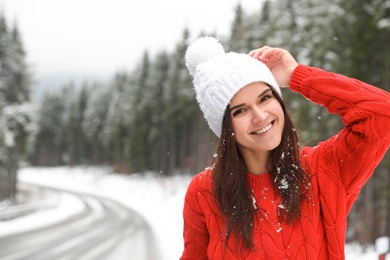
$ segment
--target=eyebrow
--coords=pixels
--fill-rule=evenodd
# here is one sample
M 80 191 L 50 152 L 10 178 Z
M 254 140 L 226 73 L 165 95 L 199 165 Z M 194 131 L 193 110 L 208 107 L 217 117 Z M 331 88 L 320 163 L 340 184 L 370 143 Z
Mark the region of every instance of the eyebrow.
M 257 98 L 259 98 L 266 94 L 268 92 L 272 90 L 269 88 L 263 91 L 263 92 L 259 94 Z M 246 104 L 244 103 L 237 105 L 229 109 L 230 111 L 234 111 L 233 110 L 243 106 Z

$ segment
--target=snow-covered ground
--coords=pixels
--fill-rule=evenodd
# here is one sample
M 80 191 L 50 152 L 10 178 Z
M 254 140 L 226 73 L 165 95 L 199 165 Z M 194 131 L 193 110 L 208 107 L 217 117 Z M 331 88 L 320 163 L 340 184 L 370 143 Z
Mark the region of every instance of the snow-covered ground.
M 107 197 L 114 199 L 140 213 L 150 224 L 155 234 L 159 246 L 160 254 L 163 260 L 179 259 L 183 248 L 182 229 L 183 225 L 182 210 L 186 188 L 191 178 L 190 176 L 158 177 L 152 174 L 140 175 L 135 174 L 130 176 L 111 174 L 110 168 L 101 168 L 79 167 L 74 168 L 60 167 L 53 168 L 25 168 L 20 170 L 19 177 L 21 181 L 43 185 L 75 191 L 80 191 Z M 58 202 L 57 207 L 39 212 L 13 220 L 0 222 L 0 237 L 21 230 L 34 228 L 57 221 L 82 210 L 82 205 L 69 194 L 57 194 L 55 198 Z M 359 245 L 346 245 L 346 260 L 372 260 L 379 259 L 373 248 L 363 250 Z

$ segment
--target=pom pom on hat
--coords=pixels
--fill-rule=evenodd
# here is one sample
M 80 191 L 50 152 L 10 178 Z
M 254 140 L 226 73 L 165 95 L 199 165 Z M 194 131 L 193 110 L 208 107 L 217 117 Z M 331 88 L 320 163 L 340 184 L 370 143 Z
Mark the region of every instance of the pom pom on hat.
M 192 77 L 197 100 L 203 113 L 205 118 L 213 132 L 219 137 L 221 133 L 223 117 L 227 107 L 232 97 L 243 87 L 254 82 L 263 82 L 269 85 L 281 96 L 280 88 L 268 67 L 263 63 L 246 54 L 241 54 L 233 52 L 225 53 L 223 46 L 214 37 L 202 37 L 197 40 L 191 45 L 187 49 L 185 57 L 186 65 Z
M 199 64 L 207 61 L 218 55 L 222 55 L 226 53 L 225 52 L 223 46 L 215 38 L 211 37 L 203 37 L 196 41 L 190 46 L 188 47 L 185 58 L 187 67 L 191 75 L 194 76 L 196 68 Z

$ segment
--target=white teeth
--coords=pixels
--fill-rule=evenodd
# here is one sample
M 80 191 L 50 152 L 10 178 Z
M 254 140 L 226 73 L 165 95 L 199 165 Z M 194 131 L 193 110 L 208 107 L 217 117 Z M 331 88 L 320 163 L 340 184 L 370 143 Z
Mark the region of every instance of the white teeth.
M 261 134 L 264 133 L 270 129 L 271 129 L 272 125 L 273 124 L 270 124 L 265 127 L 253 133 L 257 134 Z

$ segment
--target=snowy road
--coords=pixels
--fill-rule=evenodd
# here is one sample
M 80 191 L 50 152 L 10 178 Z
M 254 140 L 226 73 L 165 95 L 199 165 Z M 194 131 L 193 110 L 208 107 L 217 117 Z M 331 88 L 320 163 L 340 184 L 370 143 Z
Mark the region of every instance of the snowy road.
M 182 213 L 185 193 L 192 176 L 178 176 L 164 177 L 136 174 L 127 176 L 115 174 L 109 169 L 100 167 L 83 167 L 24 168 L 19 171 L 18 178 L 20 183 L 28 183 L 69 191 L 57 193 L 49 192 L 45 194 L 46 207 L 41 211 L 9 221 L 0 221 L 0 259 L 36 259 L 45 260 L 70 259 L 85 260 L 92 259 L 119 260 L 123 259 L 136 260 L 166 260 L 179 259 L 183 250 L 183 222 Z M 378 256 L 373 246 L 363 247 L 356 243 L 346 244 L 346 260 L 377 260 Z M 59 254 L 64 257 L 52 257 L 54 251 L 64 250 L 64 248 L 72 248 L 77 254 Z M 34 246 L 36 242 L 44 238 L 58 241 L 52 245 L 48 242 L 40 246 Z M 83 238 L 79 233 L 84 232 L 90 236 L 92 231 L 100 232 L 91 238 Z M 32 253 L 48 248 L 54 250 L 48 250 L 46 255 L 37 255 Z M 57 239 L 57 229 L 60 237 L 71 231 L 73 235 L 67 235 L 60 243 Z M 72 219 L 66 228 L 62 223 L 67 219 Z M 111 225 L 112 230 L 121 226 L 121 231 L 108 231 Z M 85 254 L 80 253 L 79 247 L 85 247 Z M 73 231 L 69 228 L 77 228 L 78 224 L 80 232 Z M 98 222 L 101 218 L 112 219 L 108 221 Z M 100 230 L 102 225 L 106 227 L 103 235 Z M 86 222 L 95 223 L 85 228 Z M 29 193 L 27 198 L 37 198 Z M 21 232 L 22 236 L 13 235 Z M 390 253 L 385 258 L 390 260 Z M 50 226 L 46 232 L 44 227 Z M 40 188 L 35 194 L 40 194 Z M 52 208 L 53 203 L 58 206 Z M 30 253 L 33 257 L 26 257 Z M 146 219 L 147 226 L 142 218 Z M 15 258 L 10 257 L 11 252 Z M 0 206 L 0 216 L 2 211 Z
M 102 259 L 106 260 L 111 259 L 119 260 L 121 259 L 152 260 L 159 259 L 150 227 L 140 215 L 126 207 L 115 201 L 110 199 L 77 192 L 65 191 L 58 190 L 58 192 L 66 192 L 78 198 L 84 205 L 83 210 L 74 215 L 70 218 L 35 229 L 0 237 L 0 259 L 5 260 L 27 259 L 31 260 L 36 259 L 86 259 Z

